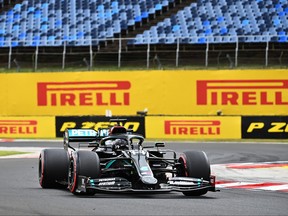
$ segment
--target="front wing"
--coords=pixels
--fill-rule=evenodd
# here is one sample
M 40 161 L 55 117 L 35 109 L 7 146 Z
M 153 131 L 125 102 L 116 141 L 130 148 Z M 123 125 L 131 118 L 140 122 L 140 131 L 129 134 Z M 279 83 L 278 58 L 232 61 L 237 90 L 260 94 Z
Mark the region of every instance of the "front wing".
M 171 177 L 167 183 L 160 184 L 160 188 L 154 189 L 153 187 L 141 188 L 132 188 L 132 183 L 127 180 L 128 179 L 118 177 L 112 178 L 103 178 L 93 179 L 83 176 L 78 176 L 78 188 L 77 193 L 86 192 L 87 189 L 91 189 L 99 191 L 112 192 L 122 192 L 128 193 L 126 192 L 139 193 L 163 193 L 175 191 L 180 192 L 198 191 L 201 190 L 206 189 L 209 191 L 216 192 L 215 183 L 214 185 L 215 180 L 215 176 L 211 176 L 212 180 L 208 181 L 201 179 L 186 177 Z

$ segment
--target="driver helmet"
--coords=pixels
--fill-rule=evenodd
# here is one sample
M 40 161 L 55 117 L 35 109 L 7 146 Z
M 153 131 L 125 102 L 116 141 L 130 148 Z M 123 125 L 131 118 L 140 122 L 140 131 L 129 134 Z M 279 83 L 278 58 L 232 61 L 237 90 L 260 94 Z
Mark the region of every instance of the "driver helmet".
M 128 143 L 127 140 L 123 139 L 116 139 L 115 141 L 114 139 L 113 146 L 115 146 L 117 148 L 123 149 L 123 148 L 127 147 Z

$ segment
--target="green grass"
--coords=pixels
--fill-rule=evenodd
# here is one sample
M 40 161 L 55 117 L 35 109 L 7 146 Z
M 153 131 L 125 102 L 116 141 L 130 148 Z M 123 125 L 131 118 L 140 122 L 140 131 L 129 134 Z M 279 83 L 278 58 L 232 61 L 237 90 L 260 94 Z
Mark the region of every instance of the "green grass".
M 23 67 L 18 71 L 14 68 L 8 69 L 4 67 L 0 67 L 0 73 L 25 73 L 36 72 L 40 73 L 51 72 L 88 72 L 88 71 L 92 72 L 107 71 L 107 72 L 112 71 L 120 71 L 118 72 L 127 71 L 142 70 L 147 72 L 153 70 L 165 71 L 174 70 L 210 70 L 225 70 L 225 69 L 233 71 L 233 70 L 262 69 L 268 70 L 275 69 L 287 69 L 287 65 L 270 65 L 267 67 L 258 64 L 252 65 L 251 64 L 243 65 L 243 64 L 237 67 L 231 68 L 226 65 L 212 65 L 212 64 L 207 67 L 203 66 L 181 66 L 177 67 L 170 65 L 165 65 L 160 69 L 156 66 L 150 65 L 149 69 L 145 65 L 131 66 L 122 66 L 119 68 L 116 66 L 95 66 L 89 70 L 85 67 L 66 67 L 63 71 L 60 64 L 59 67 L 43 67 L 39 66 L 35 72 L 33 68 L 27 67 Z
M 12 151 L 0 151 L 0 156 L 7 156 L 14 155 L 23 154 L 27 154 L 31 152 L 26 152 Z

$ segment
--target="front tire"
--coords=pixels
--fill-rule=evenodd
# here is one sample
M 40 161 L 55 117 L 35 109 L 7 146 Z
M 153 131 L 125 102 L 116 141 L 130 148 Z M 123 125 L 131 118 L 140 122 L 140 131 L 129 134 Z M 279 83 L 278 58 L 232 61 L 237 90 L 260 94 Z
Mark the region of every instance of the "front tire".
M 43 188 L 67 188 L 68 175 L 69 165 L 69 157 L 67 152 L 63 149 L 45 149 L 40 152 L 39 159 L 39 163 L 38 175 L 40 186 Z
M 95 194 L 94 190 L 90 189 L 86 189 L 86 192 L 81 192 L 77 190 L 79 181 L 78 177 L 80 176 L 84 176 L 89 177 L 92 179 L 99 178 L 100 176 L 100 161 L 97 153 L 96 153 L 92 151 L 75 151 L 77 152 L 73 152 L 71 157 L 69 169 L 69 176 L 68 181 L 69 189 L 73 194 L 78 195 L 82 194 L 85 195 L 93 195 Z
M 211 173 L 210 164 L 207 157 L 206 153 L 202 151 L 186 151 L 179 157 L 180 167 L 178 171 L 178 176 L 185 177 L 199 178 L 199 179 L 203 178 L 203 180 L 210 181 L 210 175 Z M 200 196 L 206 194 L 208 191 L 208 189 L 204 189 L 200 190 L 187 192 L 183 192 L 184 195 L 189 196 Z

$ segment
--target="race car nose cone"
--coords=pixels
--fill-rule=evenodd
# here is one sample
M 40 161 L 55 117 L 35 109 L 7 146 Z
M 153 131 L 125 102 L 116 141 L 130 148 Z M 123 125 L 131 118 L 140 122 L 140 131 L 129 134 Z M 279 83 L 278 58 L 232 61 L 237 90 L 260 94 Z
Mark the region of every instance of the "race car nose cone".
M 157 179 L 151 176 L 142 176 L 141 179 L 144 184 L 157 184 Z

